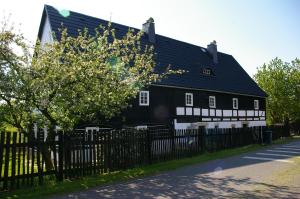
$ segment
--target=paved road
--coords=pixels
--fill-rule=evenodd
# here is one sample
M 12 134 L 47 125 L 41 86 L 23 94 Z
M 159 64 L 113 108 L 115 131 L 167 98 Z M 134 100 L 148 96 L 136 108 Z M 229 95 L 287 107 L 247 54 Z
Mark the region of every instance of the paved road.
M 220 160 L 211 161 L 204 164 L 195 165 L 182 168 L 174 171 L 123 183 L 106 186 L 97 187 L 86 191 L 55 197 L 61 199 L 82 199 L 91 198 L 95 199 L 102 198 L 123 198 L 121 199 L 134 198 L 136 199 L 143 198 L 167 199 L 172 198 L 265 198 L 300 198 L 300 142 L 293 142 L 293 143 L 266 148 L 262 150 Z

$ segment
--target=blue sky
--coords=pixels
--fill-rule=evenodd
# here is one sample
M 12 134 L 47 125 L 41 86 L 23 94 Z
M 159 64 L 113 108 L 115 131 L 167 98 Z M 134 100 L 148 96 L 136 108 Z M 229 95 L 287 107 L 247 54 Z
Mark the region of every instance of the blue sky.
M 45 4 L 53 5 L 59 9 L 68 9 L 97 17 L 137 28 L 141 28 L 142 24 L 151 16 L 155 19 L 156 33 L 204 47 L 213 40 L 217 41 L 219 51 L 233 55 L 251 77 L 256 72 L 256 68 L 276 57 L 280 57 L 285 61 L 291 61 L 297 57 L 300 58 L 300 0 L 180 0 L 153 0 L 149 1 L 139 0 L 96 0 L 71 0 L 28 0 L 24 1 L 10 0 L 1 0 L 0 19 L 11 13 L 11 20 L 17 24 L 21 23 L 20 28 L 27 38 L 32 41 L 36 39 L 44 3 Z

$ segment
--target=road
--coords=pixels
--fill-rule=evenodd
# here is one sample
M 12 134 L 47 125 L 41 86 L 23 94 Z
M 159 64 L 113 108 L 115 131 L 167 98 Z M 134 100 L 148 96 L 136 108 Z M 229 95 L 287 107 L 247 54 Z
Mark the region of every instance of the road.
M 120 198 L 124 199 L 131 198 L 137 199 L 148 198 L 162 199 L 177 198 L 259 198 L 300 198 L 300 141 L 287 144 L 268 147 L 261 150 L 224 159 L 216 160 L 197 165 L 189 166 L 173 171 L 153 176 L 117 184 L 97 187 L 86 191 L 53 197 L 61 199 L 82 199 L 91 198 L 95 199 L 102 198 Z

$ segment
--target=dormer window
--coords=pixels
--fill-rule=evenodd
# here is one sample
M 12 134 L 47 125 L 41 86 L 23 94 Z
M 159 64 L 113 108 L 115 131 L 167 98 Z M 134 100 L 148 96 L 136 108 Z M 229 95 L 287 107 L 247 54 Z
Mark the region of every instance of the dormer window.
M 204 75 L 211 75 L 211 69 L 205 68 L 204 67 L 203 71 L 202 71 Z

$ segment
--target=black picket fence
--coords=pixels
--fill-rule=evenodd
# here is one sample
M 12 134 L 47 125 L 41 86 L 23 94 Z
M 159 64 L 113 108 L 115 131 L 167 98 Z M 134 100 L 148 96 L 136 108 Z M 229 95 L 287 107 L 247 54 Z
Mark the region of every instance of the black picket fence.
M 67 178 L 75 178 L 86 175 L 106 173 L 169 160 L 178 159 L 200 154 L 206 151 L 211 152 L 223 149 L 227 149 L 262 142 L 262 133 L 265 127 L 254 127 L 250 128 L 214 129 L 181 130 L 161 129 L 136 130 L 134 129 L 119 130 L 89 131 L 59 132 L 52 141 L 47 141 L 44 136 L 44 132 L 40 131 L 37 135 L 28 135 L 21 133 L 14 133 L 2 132 L 0 136 L 0 190 L 14 189 L 25 186 L 32 186 L 38 184 L 43 184 L 45 178 L 51 178 L 60 181 Z

